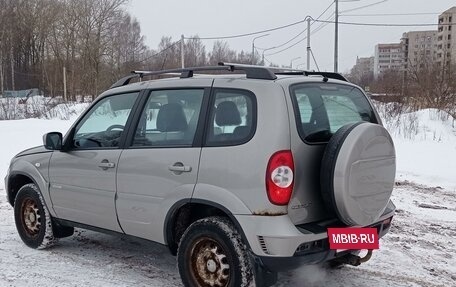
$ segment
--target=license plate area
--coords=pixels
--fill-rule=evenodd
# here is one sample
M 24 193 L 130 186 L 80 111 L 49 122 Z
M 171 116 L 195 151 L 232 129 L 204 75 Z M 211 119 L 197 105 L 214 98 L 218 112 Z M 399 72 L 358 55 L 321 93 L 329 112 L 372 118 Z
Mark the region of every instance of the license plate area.
M 336 253 L 340 253 L 344 252 L 348 250 L 355 250 L 366 249 L 370 250 L 375 249 L 379 249 L 379 243 L 378 232 L 377 228 L 328 228 L 327 232 L 330 248 L 332 250 L 336 250 Z

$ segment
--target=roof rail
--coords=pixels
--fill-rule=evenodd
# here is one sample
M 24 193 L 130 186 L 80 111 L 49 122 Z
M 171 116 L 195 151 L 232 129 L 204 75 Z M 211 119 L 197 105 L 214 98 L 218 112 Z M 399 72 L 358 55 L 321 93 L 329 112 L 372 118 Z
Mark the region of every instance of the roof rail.
M 224 70 L 229 70 L 229 67 L 208 66 L 210 67 L 199 67 L 179 69 L 171 69 L 156 71 L 131 71 L 132 74 L 122 78 L 112 85 L 110 89 L 123 86 L 129 84 L 132 79 L 137 78 L 141 81 L 144 76 L 163 75 L 171 75 L 175 76 L 179 75 L 181 79 L 182 78 L 186 78 L 193 77 L 193 72 L 196 71 Z
M 319 75 L 325 78 L 330 78 L 344 81 L 348 80 L 340 74 L 329 72 L 307 72 L 309 71 L 291 69 L 251 65 L 223 62 L 219 62 L 217 66 L 192 67 L 179 69 L 170 69 L 158 71 L 132 71 L 132 74 L 120 79 L 110 87 L 110 89 L 123 86 L 129 84 L 132 79 L 136 78 L 140 78 L 141 81 L 144 76 L 163 75 L 169 75 L 178 76 L 181 78 L 188 78 L 193 77 L 194 72 L 203 71 L 229 71 L 227 72 L 241 71 L 245 72 L 247 78 L 254 79 L 274 80 L 277 79 L 277 75 L 305 75 L 303 76 Z
M 332 72 L 320 72 L 310 71 L 298 70 L 294 70 L 296 71 L 291 71 L 277 72 L 274 74 L 281 75 L 299 75 L 310 76 L 317 75 L 321 76 L 325 78 L 329 78 L 343 81 L 348 82 L 348 80 L 342 75 L 338 73 Z

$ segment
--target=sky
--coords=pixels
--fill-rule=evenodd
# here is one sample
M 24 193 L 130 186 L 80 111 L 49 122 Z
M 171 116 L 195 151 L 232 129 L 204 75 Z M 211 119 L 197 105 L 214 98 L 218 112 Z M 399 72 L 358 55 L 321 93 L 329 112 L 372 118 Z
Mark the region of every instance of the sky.
M 162 36 L 171 36 L 173 40 L 179 40 L 182 34 L 187 37 L 197 35 L 201 37 L 218 37 L 235 35 L 260 31 L 285 25 L 303 20 L 309 15 L 316 19 L 335 0 L 283 0 L 279 1 L 261 0 L 168 0 L 164 1 L 150 0 L 131 0 L 127 10 L 140 22 L 143 35 L 146 37 L 146 45 L 155 50 Z M 419 24 L 424 23 L 436 23 L 440 13 L 456 5 L 455 0 L 339 0 L 340 22 Z M 340 24 L 339 29 L 339 72 L 348 72 L 355 63 L 357 56 L 362 57 L 374 56 L 374 46 L 379 43 L 399 42 L 403 33 L 408 31 L 429 30 L 436 30 L 438 26 L 424 27 L 379 27 L 346 25 Z M 327 24 L 311 35 L 311 47 L 320 71 L 334 71 L 334 24 Z M 290 46 L 303 39 L 307 33 L 305 32 L 294 40 L 280 48 L 270 49 L 264 52 L 266 60 L 279 65 L 289 65 L 293 61 L 293 67 L 306 68 L 306 51 L 307 39 L 282 52 L 270 55 Z M 272 48 L 283 44 L 302 32 L 308 23 L 302 23 L 291 27 L 266 33 L 270 35 L 256 39 L 254 43 L 260 56 L 264 53 L 261 49 Z M 257 35 L 225 40 L 231 49 L 248 51 L 252 51 L 252 42 L 254 38 L 263 34 Z M 335 5 L 332 5 L 320 19 L 329 21 L 335 10 Z M 203 40 L 207 52 L 212 50 L 213 40 Z M 314 23 L 311 27 L 312 32 L 318 29 L 321 23 Z M 404 13 L 415 13 L 419 15 L 377 15 L 380 14 L 402 14 Z M 353 11 L 346 11 L 371 4 L 375 5 Z M 316 69 L 316 65 L 311 60 L 311 70 Z

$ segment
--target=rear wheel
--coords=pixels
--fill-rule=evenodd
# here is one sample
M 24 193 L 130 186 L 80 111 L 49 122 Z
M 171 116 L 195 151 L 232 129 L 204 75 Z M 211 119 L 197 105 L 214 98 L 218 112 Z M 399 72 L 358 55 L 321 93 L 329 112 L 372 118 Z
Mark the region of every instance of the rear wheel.
M 238 232 L 231 222 L 225 218 L 221 217 L 211 217 L 199 220 L 190 225 L 182 237 L 178 251 L 178 267 L 183 282 L 185 286 L 210 286 L 214 287 L 249 286 L 254 280 L 252 265 L 248 255 L 247 249 Z

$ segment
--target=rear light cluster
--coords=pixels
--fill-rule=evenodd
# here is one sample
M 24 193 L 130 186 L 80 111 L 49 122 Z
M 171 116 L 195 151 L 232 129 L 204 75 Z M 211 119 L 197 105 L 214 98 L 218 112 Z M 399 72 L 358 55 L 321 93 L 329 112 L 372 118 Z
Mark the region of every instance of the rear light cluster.
M 282 150 L 284 151 L 279 151 L 273 154 L 269 160 L 266 172 L 266 188 L 268 197 L 271 203 L 278 205 L 286 205 L 289 203 L 293 189 L 294 179 L 294 165 L 293 158 L 292 154 L 290 150 Z

